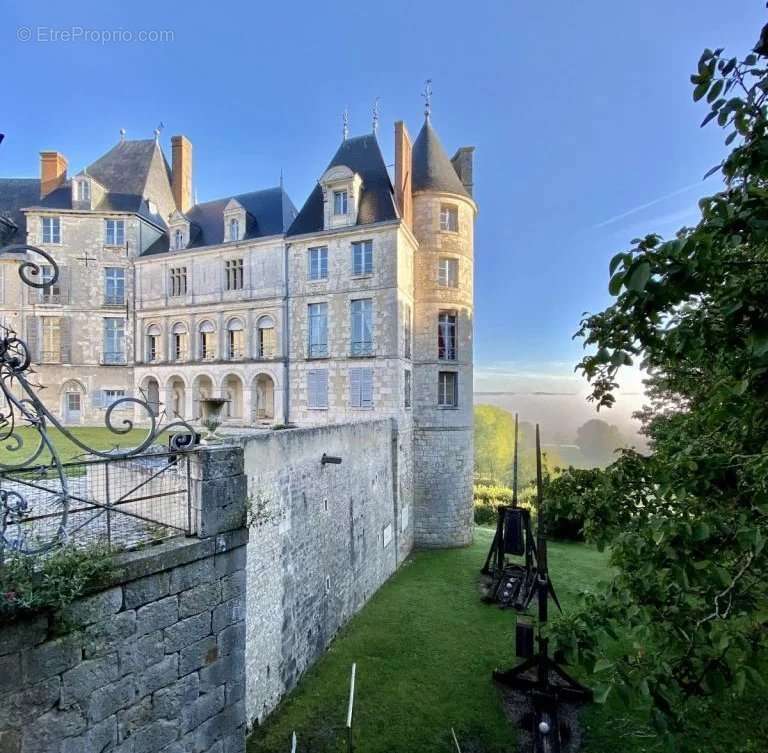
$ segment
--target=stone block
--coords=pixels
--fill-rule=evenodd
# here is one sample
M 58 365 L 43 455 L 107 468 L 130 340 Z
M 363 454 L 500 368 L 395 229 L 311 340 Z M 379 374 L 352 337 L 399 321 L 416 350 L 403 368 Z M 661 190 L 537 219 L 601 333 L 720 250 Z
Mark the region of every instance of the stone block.
M 205 480 L 239 475 L 243 474 L 244 460 L 243 448 L 229 446 L 217 448 L 204 448 L 193 457 L 194 464 L 192 474 L 195 479 Z
M 17 653 L 4 656 L 0 656 L 0 695 L 7 693 L 19 688 L 21 683 L 21 655 Z M 30 682 L 34 682 L 36 678 L 32 678 Z
M 183 676 L 211 664 L 217 660 L 218 656 L 218 649 L 215 637 L 209 636 L 186 647 L 181 650 L 179 658 L 179 675 Z
M 245 619 L 245 601 L 244 597 L 240 596 L 223 603 L 216 607 L 213 612 L 212 629 L 214 633 L 218 633 L 225 627 Z
M 238 571 L 245 569 L 247 560 L 247 548 L 242 545 L 232 550 L 216 554 L 214 559 L 216 574 L 220 577 L 232 574 Z
M 182 709 L 181 718 L 181 733 L 184 734 L 196 728 L 201 724 L 212 717 L 224 708 L 225 700 L 225 688 L 221 686 L 211 692 L 201 695 L 193 702 L 187 705 Z
M 231 734 L 226 736 L 223 741 L 223 753 L 245 753 L 246 749 L 246 728 L 244 724 L 239 727 Z
M 133 753 L 154 753 L 162 750 L 170 743 L 177 739 L 179 732 L 178 722 L 163 720 L 158 720 L 138 730 L 132 737 L 133 747 Z
M 208 558 L 200 560 L 179 567 L 174 569 L 171 574 L 170 587 L 170 593 L 175 594 L 198 586 L 204 583 L 208 583 L 214 580 L 216 575 L 215 572 L 213 558 Z
M 157 718 L 178 719 L 184 707 L 196 701 L 199 695 L 200 682 L 197 673 L 191 673 L 178 680 L 174 684 L 159 690 L 153 694 L 152 699 L 153 716 Z
M 220 656 L 224 656 L 236 652 L 244 650 L 245 644 L 246 627 L 244 621 L 228 626 L 221 631 L 217 637 L 218 647 Z
M 179 593 L 179 615 L 180 619 L 198 614 L 211 608 L 218 604 L 221 599 L 221 591 L 222 585 L 218 579 L 208 583 L 204 583 Z
M 138 673 L 147 667 L 162 660 L 165 653 L 163 634 L 161 629 L 130 642 L 122 644 L 118 650 L 120 672 L 121 676 L 131 673 Z
M 228 681 L 226 684 L 226 705 L 230 705 L 245 698 L 245 679 L 236 681 Z
M 22 753 L 59 753 L 62 740 L 82 734 L 87 729 L 87 721 L 82 711 L 77 707 L 62 711 L 55 709 L 42 715 L 32 724 L 25 728 L 21 748 Z
M 52 708 L 59 700 L 61 681 L 57 675 L 43 681 L 4 696 L 0 705 L 0 729 L 26 724 Z M 16 675 L 16 682 L 19 683 L 19 679 Z
M 87 699 L 94 690 L 110 683 L 118 678 L 119 672 L 118 655 L 114 653 L 100 658 L 82 661 L 75 667 L 62 675 L 62 681 L 60 707 L 64 708 Z
M 0 753 L 20 753 L 21 749 L 21 734 L 19 730 L 9 729 L 0 731 Z
M 241 650 L 221 657 L 209 665 L 200 669 L 199 674 L 200 691 L 204 693 L 209 692 L 218 686 L 233 680 L 239 680 L 244 678 L 244 673 L 245 661 L 244 650 Z
M 165 629 L 164 634 L 165 653 L 173 653 L 211 634 L 211 628 L 212 616 L 210 610 L 184 619 Z
M 175 623 L 178 618 L 178 600 L 176 596 L 172 595 L 146 605 L 138 609 L 136 613 L 137 619 L 137 636 L 141 636 L 169 626 Z
M 0 656 L 17 653 L 23 650 L 37 645 L 45 640 L 48 629 L 48 619 L 44 615 L 36 618 L 18 621 L 0 628 Z
M 152 698 L 151 696 L 146 696 L 123 711 L 118 712 L 117 717 L 117 726 L 118 742 L 123 743 L 131 738 L 137 730 L 155 720 Z
M 199 527 L 198 535 L 203 538 L 214 536 L 222 532 L 245 527 L 247 490 L 247 478 L 243 475 L 217 479 L 202 482 L 200 490 L 201 495 L 200 504 Z
M 117 744 L 117 725 L 115 716 L 111 716 L 98 724 L 94 725 L 83 734 L 77 737 L 72 737 L 63 741 L 60 753 L 83 753 L 92 751 L 97 752 L 112 751 Z
M 114 652 L 136 633 L 136 613 L 132 610 L 121 612 L 87 627 L 85 631 L 85 639 L 83 643 L 85 658 L 92 658 Z
M 69 636 L 64 638 L 50 641 L 35 648 L 24 651 L 21 655 L 21 660 L 23 680 L 26 684 L 32 684 L 64 672 L 79 663 L 82 657 L 82 649 L 78 642 Z M 18 671 L 15 676 L 15 682 L 18 683 Z
M 135 680 L 131 674 L 95 691 L 91 696 L 88 705 L 88 717 L 94 723 L 99 722 L 115 713 L 132 705 L 137 698 L 137 690 Z
M 246 574 L 244 570 L 243 569 L 226 576 L 221 579 L 221 601 L 227 601 L 231 599 L 244 594 L 246 587 Z M 246 551 L 242 548 L 235 551 Z
M 164 571 L 125 584 L 124 589 L 124 597 L 126 609 L 132 609 L 140 607 L 150 602 L 156 601 L 169 594 L 170 572 Z
M 158 663 L 146 668 L 136 679 L 139 697 L 143 697 L 159 689 L 167 686 L 175 682 L 179 676 L 179 657 L 176 653 L 167 656 Z
M 123 596 L 122 587 L 118 586 L 88 597 L 79 599 L 65 607 L 62 611 L 62 618 L 66 623 L 70 623 L 76 626 L 85 626 L 108 618 L 120 611 L 123 605 Z

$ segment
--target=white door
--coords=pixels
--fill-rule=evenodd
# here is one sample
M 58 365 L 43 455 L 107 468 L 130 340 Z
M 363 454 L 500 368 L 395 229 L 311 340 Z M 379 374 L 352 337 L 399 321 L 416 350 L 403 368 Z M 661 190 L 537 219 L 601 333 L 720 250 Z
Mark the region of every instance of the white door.
M 67 424 L 75 424 L 80 423 L 81 417 L 81 393 L 77 392 L 67 392 L 65 395 L 65 399 L 64 422 Z

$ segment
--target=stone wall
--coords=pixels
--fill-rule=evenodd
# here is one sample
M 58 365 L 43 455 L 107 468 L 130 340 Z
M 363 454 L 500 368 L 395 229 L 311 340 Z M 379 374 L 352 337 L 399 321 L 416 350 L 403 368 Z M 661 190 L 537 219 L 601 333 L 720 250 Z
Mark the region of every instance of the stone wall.
M 338 630 L 358 611 L 401 563 L 413 545 L 413 508 L 411 502 L 411 433 L 400 434 L 393 419 L 317 428 L 286 430 L 243 438 L 251 508 L 247 568 L 246 667 L 248 676 L 246 706 L 249 723 L 261 721 L 326 649 Z M 323 453 L 341 458 L 341 465 L 320 463 Z
M 46 615 L 0 627 L 0 752 L 5 753 L 83 753 L 95 751 L 118 751 L 122 753 L 239 753 L 245 750 L 245 569 L 247 533 L 244 527 L 245 489 L 240 448 L 226 448 L 201 452 L 194 472 L 201 538 L 183 538 L 117 557 L 117 572 L 110 587 L 74 602 L 59 615 Z

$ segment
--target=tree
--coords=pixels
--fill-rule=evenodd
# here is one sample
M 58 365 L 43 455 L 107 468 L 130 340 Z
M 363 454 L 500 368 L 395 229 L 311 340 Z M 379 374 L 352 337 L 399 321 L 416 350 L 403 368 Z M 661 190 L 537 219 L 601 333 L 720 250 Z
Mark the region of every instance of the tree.
M 615 451 L 626 446 L 626 441 L 617 427 L 599 419 L 590 419 L 577 430 L 576 443 L 579 447 L 587 463 L 593 466 L 604 466 L 610 464 L 615 458 Z
M 762 682 L 756 663 L 765 656 L 768 569 L 764 546 L 768 531 L 768 100 L 768 26 L 754 51 L 742 60 L 724 57 L 722 49 L 704 51 L 692 79 L 694 100 L 706 99 L 710 109 L 702 125 L 714 122 L 727 130 L 726 144 L 735 146 L 717 169 L 723 174 L 724 190 L 700 201 L 701 219 L 695 227 L 684 228 L 668 241 L 655 234 L 637 240 L 611 260 L 609 289 L 616 301 L 601 313 L 584 316 L 579 333 L 591 351 L 578 366 L 592 383 L 592 398 L 600 406 L 612 406 L 620 368 L 639 358 L 647 372 L 650 404 L 642 416 L 652 452 L 647 458 L 628 451 L 600 476 L 601 494 L 591 494 L 584 508 L 586 532 L 600 544 L 609 545 L 617 575 L 606 591 L 586 597 L 581 609 L 565 618 L 553 631 L 559 644 L 596 673 L 602 699 L 614 691 L 627 701 L 649 698 L 655 723 L 674 732 L 684 731 L 687 705 L 708 703 L 714 716 L 727 695 L 744 693 Z M 665 736 L 685 748 L 686 735 Z

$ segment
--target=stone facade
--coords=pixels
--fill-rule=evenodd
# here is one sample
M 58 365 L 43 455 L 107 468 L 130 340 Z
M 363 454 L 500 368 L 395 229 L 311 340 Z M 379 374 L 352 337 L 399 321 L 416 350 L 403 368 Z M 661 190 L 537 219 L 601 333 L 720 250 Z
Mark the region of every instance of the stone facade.
M 197 421 L 202 397 L 226 398 L 225 422 L 234 428 L 291 424 L 313 426 L 386 418 L 397 420 L 401 437 L 412 437 L 413 445 L 405 455 L 414 480 L 415 543 L 432 546 L 467 544 L 471 536 L 473 277 L 473 227 L 477 206 L 471 197 L 472 149 L 463 147 L 450 162 L 428 121 L 412 149 L 402 122 L 396 126 L 396 191 L 374 135 L 346 139 L 298 214 L 281 188 L 176 208 L 159 145 L 125 141 L 94 164 L 96 172 L 108 157 L 113 162 L 104 179 L 120 172 L 117 157 L 152 148 L 149 173 L 142 184 L 141 211 L 117 212 L 118 199 L 93 181 L 92 196 L 112 197 L 108 212 L 103 201 L 74 202 L 71 209 L 43 197 L 41 206 L 26 208 L 27 239 L 53 254 L 65 269 L 57 300 L 26 296 L 7 261 L 3 261 L 1 317 L 30 342 L 48 408 L 68 424 L 103 424 L 106 408 L 120 396 L 144 396 L 153 412 Z M 191 143 L 175 140 L 176 193 L 187 205 L 191 170 Z M 310 350 L 310 312 L 323 308 L 324 347 Z M 124 301 L 110 300 L 106 275 L 115 268 L 124 270 Z M 444 353 L 440 317 L 447 313 L 455 318 L 455 341 Z M 126 234 L 119 247 L 108 245 L 107 222 L 123 221 Z M 61 235 L 55 242 L 43 235 L 43 218 L 58 218 Z M 107 327 L 120 328 L 119 358 L 108 352 Z M 278 221 L 265 210 L 266 196 L 279 193 Z M 363 270 L 352 263 L 361 242 L 370 246 Z M 322 275 L 313 273 L 313 252 L 322 251 Z M 362 346 L 354 332 L 363 329 L 366 339 Z M 57 343 L 54 354 L 47 353 L 49 342 Z M 440 268 L 444 263 L 451 267 L 448 278 Z M 137 408 L 133 420 L 147 419 Z
M 251 522 L 247 564 L 246 671 L 248 676 L 246 706 L 249 722 L 261 721 L 325 650 L 339 629 L 359 610 L 406 557 L 413 544 L 413 510 L 411 505 L 410 436 L 401 436 L 393 419 L 252 435 L 242 439 L 251 503 Z M 340 464 L 321 464 L 323 453 L 342 459 Z
M 158 546 L 117 556 L 117 574 L 111 586 L 74 602 L 55 620 L 47 615 L 0 627 L 0 749 L 5 753 L 75 753 L 110 750 L 122 753 L 242 753 L 245 749 L 245 602 L 246 580 L 245 479 L 242 472 L 242 451 L 233 448 L 205 453 L 195 465 L 201 534 L 199 539 L 173 539 Z

